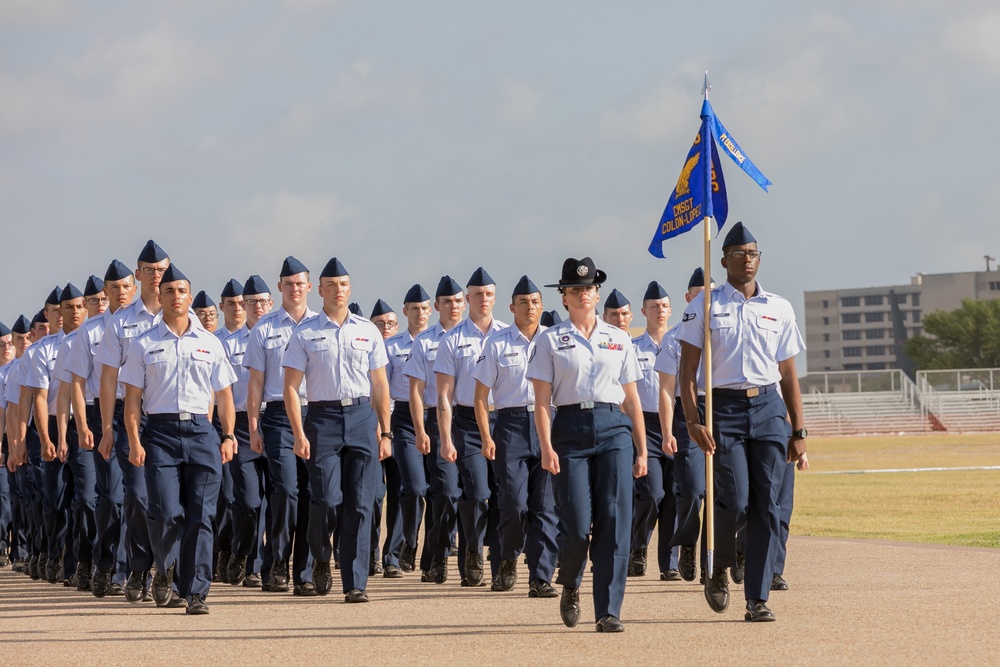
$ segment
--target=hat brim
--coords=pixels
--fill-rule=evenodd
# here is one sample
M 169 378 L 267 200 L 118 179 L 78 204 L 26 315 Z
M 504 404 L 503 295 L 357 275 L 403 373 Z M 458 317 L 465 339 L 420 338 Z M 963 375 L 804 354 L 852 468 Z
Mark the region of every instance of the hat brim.
M 606 281 L 607 277 L 606 273 L 599 269 L 595 269 L 595 277 L 592 279 L 562 280 L 555 284 L 546 284 L 545 287 L 549 288 L 572 287 L 577 286 L 600 285 Z

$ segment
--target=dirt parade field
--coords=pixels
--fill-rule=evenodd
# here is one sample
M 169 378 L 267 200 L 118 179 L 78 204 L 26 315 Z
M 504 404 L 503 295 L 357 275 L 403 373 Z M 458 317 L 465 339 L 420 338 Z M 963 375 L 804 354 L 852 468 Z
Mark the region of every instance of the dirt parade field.
M 13 665 L 90 664 L 112 665 L 163 664 L 193 661 L 200 664 L 463 664 L 632 664 L 655 657 L 671 664 L 932 664 L 993 664 L 1000 651 L 1000 609 L 1000 550 L 826 538 L 791 537 L 786 575 L 791 590 L 772 593 L 770 605 L 779 621 L 754 625 L 743 621 L 742 587 L 734 585 L 731 609 L 719 616 L 710 610 L 697 583 L 659 581 L 655 575 L 629 579 L 623 611 L 625 634 L 595 634 L 588 577 L 582 591 L 583 616 L 576 629 L 565 628 L 559 618 L 558 599 L 528 599 L 524 564 L 515 591 L 506 594 L 460 587 L 454 577 L 442 585 L 419 583 L 418 575 L 399 580 L 371 579 L 371 604 L 346 606 L 335 592 L 325 598 L 298 598 L 215 584 L 209 597 L 211 615 L 191 617 L 178 610 L 157 609 L 151 602 L 132 606 L 120 598 L 95 599 L 90 595 L 32 580 L 7 568 L 0 571 L 0 663 Z

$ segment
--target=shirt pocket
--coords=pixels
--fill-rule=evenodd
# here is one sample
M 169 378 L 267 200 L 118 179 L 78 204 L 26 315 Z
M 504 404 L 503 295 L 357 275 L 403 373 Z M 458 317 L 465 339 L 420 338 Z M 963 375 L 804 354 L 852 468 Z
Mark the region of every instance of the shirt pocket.
M 148 379 L 147 386 L 152 382 L 162 382 L 172 375 L 172 370 L 176 364 L 171 363 L 171 353 L 165 349 L 158 348 L 145 351 L 143 357 L 146 378 Z
M 757 315 L 756 325 L 757 334 L 761 341 L 764 348 L 770 357 L 774 358 L 776 354 L 781 327 L 780 323 L 778 319 L 767 315 Z
M 352 366 L 360 371 L 367 372 L 370 366 L 369 357 L 374 347 L 373 341 L 369 339 L 353 339 L 349 347 L 349 354 Z
M 516 368 L 525 364 L 525 356 L 519 352 L 516 353 L 510 353 L 499 356 L 497 360 L 498 366 L 506 368 Z
M 641 370 L 645 373 L 653 370 L 654 365 L 655 361 L 655 357 L 651 354 L 643 354 L 637 356 L 638 362 Z
M 434 362 L 436 360 L 438 352 L 438 346 L 434 346 L 433 348 L 428 348 L 425 353 L 425 357 L 428 362 Z M 429 364 L 433 367 L 433 363 Z
M 277 348 L 283 348 L 286 342 L 284 336 L 278 335 L 266 337 L 263 343 L 263 348 L 266 350 L 273 350 Z

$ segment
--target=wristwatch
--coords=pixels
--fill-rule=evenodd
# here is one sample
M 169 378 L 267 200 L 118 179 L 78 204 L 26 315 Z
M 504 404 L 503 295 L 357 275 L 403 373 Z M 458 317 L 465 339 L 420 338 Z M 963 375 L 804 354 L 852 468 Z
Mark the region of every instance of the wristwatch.
M 235 436 L 232 434 L 225 434 L 223 435 L 222 435 L 220 440 L 220 444 L 225 442 L 227 440 L 231 440 L 235 443 L 237 442 Z
M 807 438 L 808 434 L 807 429 L 803 428 L 793 432 L 792 436 L 795 438 L 803 439 Z
M 381 432 L 379 438 L 380 440 L 386 438 L 393 440 L 394 438 L 394 434 L 391 430 L 386 432 Z

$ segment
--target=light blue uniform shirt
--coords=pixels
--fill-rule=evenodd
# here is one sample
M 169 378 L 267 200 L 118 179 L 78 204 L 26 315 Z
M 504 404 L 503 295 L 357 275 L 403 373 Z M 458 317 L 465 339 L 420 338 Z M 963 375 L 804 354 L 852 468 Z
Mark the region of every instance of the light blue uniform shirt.
M 632 339 L 632 344 L 635 350 L 642 377 L 636 384 L 642 411 L 647 412 L 658 413 L 659 386 L 659 379 L 654 367 L 656 358 L 661 352 L 661 348 L 650 336 L 647 330 L 641 335 Z
M 246 412 L 249 372 L 242 363 L 250 333 L 249 329 L 245 325 L 231 334 L 223 324 L 214 334 L 221 342 L 237 379 L 232 386 L 232 391 L 236 412 Z
M 58 396 L 58 392 L 62 383 L 72 384 L 72 375 L 66 368 L 68 359 L 71 357 L 73 349 L 77 347 L 76 342 L 79 336 L 80 328 L 66 334 L 61 342 L 57 351 L 56 360 L 52 375 L 52 379 L 54 386 L 50 391 L 50 399 L 53 392 Z M 50 401 L 50 406 L 51 414 L 55 414 L 56 402 Z M 71 398 L 69 406 L 69 413 L 71 416 L 74 412 Z
M 408 330 L 388 338 L 385 343 L 388 360 L 387 373 L 390 391 L 390 396 L 393 401 L 409 402 L 409 381 L 403 370 L 410 357 L 414 338 Z
M 283 401 L 283 392 L 284 372 L 282 366 L 282 360 L 285 348 L 297 324 L 283 307 L 262 317 L 251 331 L 243 358 L 243 366 L 250 369 L 264 372 L 263 401 Z M 299 397 L 305 400 L 307 381 L 300 386 Z M 313 311 L 307 309 L 302 319 L 303 322 L 317 314 Z
M 765 292 L 758 281 L 757 293 L 748 300 L 727 282 L 713 290 L 711 307 L 712 387 L 743 389 L 770 385 L 780 381 L 778 363 L 792 358 L 805 348 L 791 304 L 782 297 Z M 684 313 L 677 339 L 703 350 L 704 340 L 704 291 L 691 301 Z
M 536 338 L 535 353 L 529 360 L 527 378 L 542 380 L 553 384 L 553 402 L 557 407 L 585 402 L 599 402 L 621 404 L 625 396 L 622 385 L 639 380 L 642 376 L 631 340 L 626 332 L 599 319 L 589 340 L 568 320 L 549 328 Z
M 523 407 L 534 404 L 533 384 L 527 379 L 528 360 L 533 352 L 535 343 L 546 328 L 540 325 L 532 342 L 527 339 L 517 326 L 512 325 L 507 328 L 492 334 L 484 342 L 482 352 L 473 370 L 473 379 L 491 388 L 493 404 L 496 409 L 515 407 Z
M 16 358 L 4 367 L 8 369 L 5 390 L 4 401 L 6 405 L 12 403 L 16 405 L 20 402 L 21 373 L 24 366 L 22 362 L 28 359 L 28 352 L 32 348 L 28 347 L 25 351 L 21 358 Z
M 370 397 L 371 389 L 369 371 L 384 367 L 388 362 L 382 335 L 375 325 L 365 318 L 349 314 L 342 327 L 330 320 L 325 311 L 300 323 L 291 336 L 282 361 L 282 367 L 303 371 L 307 385 L 307 399 L 311 401 L 327 401 Z
M 107 322 L 107 317 L 112 314 L 107 311 L 85 321 L 76 332 L 76 340 L 66 360 L 64 368 L 69 373 L 85 379 L 85 399 L 88 404 L 92 404 L 95 398 L 99 398 L 102 364 L 94 362 L 102 340 Z M 62 379 L 70 383 L 73 378 Z
M 455 404 L 468 407 L 473 407 L 476 382 L 472 375 L 474 369 L 488 335 L 506 328 L 508 325 L 493 319 L 485 335 L 470 319 L 466 319 L 453 328 L 441 342 L 433 368 L 433 372 L 455 377 L 453 400 Z
M 25 378 L 22 384 L 29 387 L 47 390 L 47 403 L 50 416 L 55 416 L 56 403 L 59 381 L 54 373 L 56 364 L 56 360 L 60 345 L 67 335 L 61 330 L 55 334 L 50 334 L 31 346 L 35 351 L 27 368 Z
M 120 381 L 143 390 L 142 406 L 146 414 L 173 414 L 185 412 L 207 416 L 214 392 L 230 387 L 237 379 L 219 339 L 202 328 L 194 325 L 198 318 L 189 315 L 190 329 L 178 338 L 161 319 L 143 335 L 131 340 L 128 358 L 120 373 Z
M 13 366 L 16 359 L 1 367 L 0 368 L 0 410 L 6 410 L 7 405 L 6 394 L 7 377 Z M 0 433 L 0 437 L 4 434 Z
M 415 339 L 411 348 L 411 356 L 403 368 L 404 375 L 424 381 L 425 385 L 423 399 L 425 408 L 429 409 L 437 406 L 436 377 L 433 367 L 437 357 L 439 345 L 447 333 L 439 322 L 423 332 Z
M 125 364 L 131 342 L 147 331 L 154 323 L 156 316 L 147 309 L 141 298 L 137 298 L 130 304 L 120 309 L 106 319 L 106 325 L 104 333 L 95 361 L 99 364 L 119 369 Z M 115 398 L 121 399 L 124 395 L 123 383 L 119 382 Z

